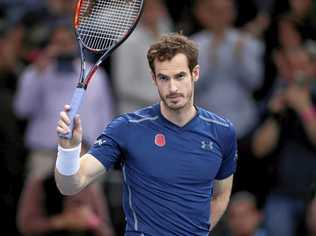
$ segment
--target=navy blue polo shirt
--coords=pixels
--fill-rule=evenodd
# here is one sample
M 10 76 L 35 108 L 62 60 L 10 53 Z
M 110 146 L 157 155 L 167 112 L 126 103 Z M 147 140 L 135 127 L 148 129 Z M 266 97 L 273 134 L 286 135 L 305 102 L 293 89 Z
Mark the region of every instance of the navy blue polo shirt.
M 220 180 L 229 177 L 236 171 L 237 149 L 235 131 L 231 123 L 225 119 L 201 108 L 197 108 L 197 114 L 186 126 L 180 127 L 169 121 L 161 114 L 159 103 L 132 113 L 123 114 L 113 120 L 99 137 L 89 153 L 101 162 L 108 171 L 117 162 L 122 163 L 123 185 L 123 206 L 127 222 L 125 235 L 178 236 L 204 236 L 208 235 L 210 220 L 210 204 L 214 179 Z

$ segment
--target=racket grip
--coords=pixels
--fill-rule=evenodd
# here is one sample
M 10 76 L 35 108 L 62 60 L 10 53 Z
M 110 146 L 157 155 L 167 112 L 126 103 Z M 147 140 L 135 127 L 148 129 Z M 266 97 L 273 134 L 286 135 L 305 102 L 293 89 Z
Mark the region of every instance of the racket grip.
M 70 124 L 69 126 L 70 132 L 69 132 L 66 134 L 59 134 L 60 139 L 61 138 L 68 139 L 68 140 L 72 139 L 74 124 L 74 119 L 78 112 L 82 101 L 85 93 L 85 89 L 81 87 L 77 87 L 73 95 L 70 106 L 70 110 L 68 111 L 68 115 L 70 120 Z

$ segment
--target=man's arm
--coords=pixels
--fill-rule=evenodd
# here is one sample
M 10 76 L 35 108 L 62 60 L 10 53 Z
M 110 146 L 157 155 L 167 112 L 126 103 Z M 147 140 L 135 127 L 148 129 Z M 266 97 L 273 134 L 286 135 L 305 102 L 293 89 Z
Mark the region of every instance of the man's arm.
M 273 118 L 269 118 L 255 131 L 254 136 L 252 142 L 252 148 L 253 152 L 257 158 L 262 158 L 264 157 L 275 149 L 278 143 L 280 135 L 280 128 L 277 121 Z
M 316 145 L 316 111 L 313 103 L 312 98 L 311 90 L 307 84 L 304 84 L 300 86 L 296 83 L 292 82 L 293 83 L 288 86 L 288 88 L 286 92 L 286 102 L 287 100 L 289 106 L 294 109 L 301 118 L 304 129 L 309 140 L 315 147 Z
M 53 222 L 56 216 L 52 217 L 48 217 L 45 213 L 43 204 L 44 200 L 43 187 L 41 181 L 37 179 L 31 178 L 26 181 L 21 194 L 17 210 L 17 226 L 19 230 L 22 235 L 28 235 L 43 234 L 50 231 L 55 229 Z
M 60 120 L 58 121 L 57 132 L 61 134 L 66 134 L 68 131 L 73 133 L 72 139 L 68 140 L 67 139 L 59 138 L 59 148 L 56 163 L 55 174 L 55 178 L 57 186 L 61 193 L 65 195 L 73 195 L 79 192 L 90 183 L 97 178 L 106 171 L 104 166 L 93 156 L 90 154 L 85 154 L 79 160 L 79 156 L 81 151 L 82 129 L 80 119 L 78 115 L 75 119 L 73 131 L 70 131 L 69 128 L 70 120 L 67 114 L 71 106 L 66 105 L 64 109 L 60 114 Z
M 235 44 L 235 48 L 234 52 L 235 54 L 236 70 L 242 83 L 240 84 L 243 86 L 250 92 L 258 88 L 262 84 L 263 78 L 263 64 L 262 59 L 264 51 L 264 46 L 261 41 L 249 36 L 241 32 Z
M 233 182 L 233 175 L 222 180 L 215 180 L 214 183 L 214 189 L 212 198 L 211 203 L 211 231 L 214 227 L 218 222 L 224 213 L 228 205 L 231 193 L 232 186 Z
M 67 176 L 69 175 L 64 175 L 59 172 L 57 168 L 55 168 L 55 178 L 57 186 L 61 193 L 65 195 L 73 195 L 79 192 L 94 180 L 102 174 L 106 172 L 106 171 L 102 164 L 95 158 L 90 154 L 84 154 L 80 159 L 80 167 L 78 172 L 73 175 Z
M 266 156 L 272 152 L 277 147 L 280 137 L 281 133 L 281 129 L 279 117 L 281 117 L 286 108 L 284 96 L 284 91 L 280 90 L 282 91 L 277 91 L 274 95 L 270 100 L 268 104 L 268 110 L 270 114 L 262 124 L 258 127 L 254 133 L 252 141 L 252 150 L 256 158 L 262 158 Z

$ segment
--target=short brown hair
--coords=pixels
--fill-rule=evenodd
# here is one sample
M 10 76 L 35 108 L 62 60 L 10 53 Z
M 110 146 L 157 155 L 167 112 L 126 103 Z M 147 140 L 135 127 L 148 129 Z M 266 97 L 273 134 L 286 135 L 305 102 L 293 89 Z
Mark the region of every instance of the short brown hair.
M 149 49 L 147 55 L 148 62 L 151 70 L 155 74 L 155 69 L 154 62 L 156 58 L 160 61 L 171 60 L 175 55 L 179 53 L 183 53 L 187 57 L 188 61 L 188 65 L 191 73 L 194 68 L 198 63 L 198 49 L 195 43 L 191 40 L 185 36 L 179 33 L 172 33 L 166 34 L 161 36 L 160 40 L 152 45 Z

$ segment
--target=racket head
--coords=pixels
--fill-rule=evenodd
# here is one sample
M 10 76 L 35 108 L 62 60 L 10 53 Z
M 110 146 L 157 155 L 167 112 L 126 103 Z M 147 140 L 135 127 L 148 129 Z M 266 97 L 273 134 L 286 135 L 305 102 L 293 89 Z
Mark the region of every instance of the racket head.
M 78 40 L 80 41 L 83 47 L 93 52 L 99 52 L 112 51 L 125 41 L 133 31 L 138 23 L 143 10 L 144 0 L 78 0 L 75 13 L 74 22 L 74 26 Z

